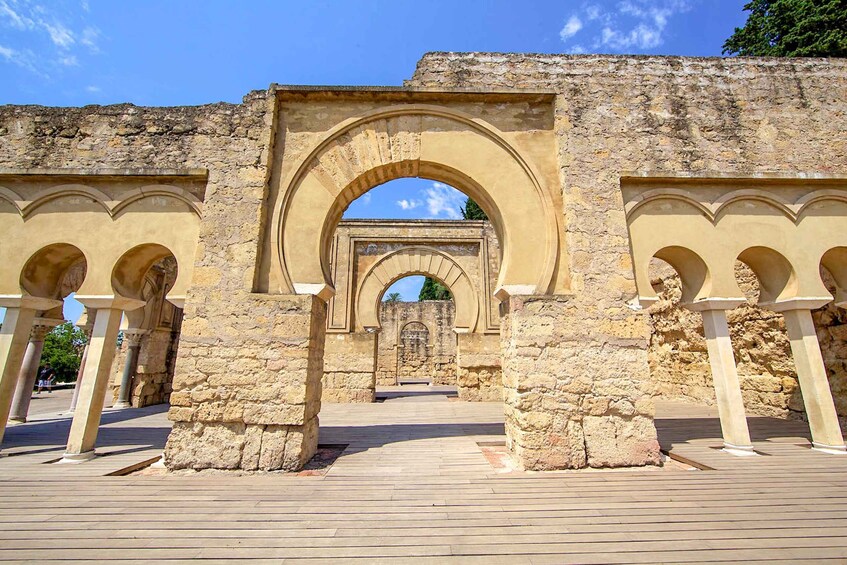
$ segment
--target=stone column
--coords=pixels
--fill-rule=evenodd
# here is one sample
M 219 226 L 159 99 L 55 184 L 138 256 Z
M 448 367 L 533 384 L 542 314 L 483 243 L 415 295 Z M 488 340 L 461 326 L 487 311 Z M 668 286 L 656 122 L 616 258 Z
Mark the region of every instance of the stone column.
M 42 318 L 35 318 L 30 336 L 14 395 L 10 417 L 10 421 L 26 422 L 34 386 L 37 376 L 45 339 L 48 333 L 61 322 L 61 320 Z
M 589 306 L 569 296 L 531 295 L 501 296 L 501 337 L 507 444 L 516 463 L 523 469 L 546 470 L 591 467 L 616 467 L 658 464 L 660 455 L 655 427 L 646 352 L 649 327 L 643 314 L 622 310 L 614 317 L 606 313 L 603 319 L 588 318 Z
M 781 303 L 769 304 L 767 308 L 776 311 L 783 312 L 802 395 L 813 441 L 813 449 L 829 453 L 840 454 L 847 452 L 839 424 L 837 415 L 811 312 L 811 310 L 822 306 L 830 300 L 812 299 L 795 299 Z
M 139 351 L 141 347 L 141 340 L 148 332 L 147 330 L 133 329 L 128 329 L 123 331 L 124 338 L 127 342 L 127 355 L 125 361 L 117 402 L 113 408 L 127 408 L 131 407 L 131 392 L 133 378 L 137 372 Z
M 724 451 L 734 455 L 745 456 L 755 455 L 749 432 L 739 379 L 726 317 L 726 310 L 735 308 L 745 302 L 743 299 L 729 299 L 711 298 L 684 305 L 688 309 L 701 312 L 718 410 L 724 443 Z
M 123 311 L 135 309 L 144 305 L 143 301 L 110 297 L 76 297 L 86 306 L 97 310 L 93 326 L 88 356 L 80 385 L 79 397 L 71 427 L 63 462 L 79 462 L 93 458 L 96 441 L 112 363 L 115 355 L 116 343 Z
M 322 401 L 333 403 L 375 402 L 376 371 L 378 331 L 370 331 L 366 333 L 327 333 L 325 346 L 322 394 Z
M 26 347 L 28 343 L 32 325 L 37 310 L 46 311 L 62 304 L 62 301 L 25 296 L 2 296 L 0 300 L 0 306 L 6 307 L 6 315 L 0 331 L 0 375 L 0 442 L 2 441 L 11 408 L 14 391 L 17 383 Z
M 85 335 L 86 339 L 86 343 L 84 348 L 76 381 L 74 387 L 70 406 L 68 412 L 72 414 L 75 410 L 78 400 L 79 392 L 81 387 L 81 383 L 88 355 L 92 332 L 93 324 L 87 324 L 78 326 Z M 91 317 L 95 316 L 92 312 Z

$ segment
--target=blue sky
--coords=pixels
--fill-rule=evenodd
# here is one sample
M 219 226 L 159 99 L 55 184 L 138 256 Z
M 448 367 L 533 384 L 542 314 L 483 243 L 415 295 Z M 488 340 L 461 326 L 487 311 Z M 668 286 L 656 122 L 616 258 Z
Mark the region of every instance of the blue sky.
M 398 85 L 411 76 L 420 56 L 429 51 L 493 51 L 555 53 L 612 53 L 720 56 L 723 41 L 746 20 L 743 0 L 692 0 L 484 1 L 480 0 L 276 1 L 235 2 L 219 0 L 126 2 L 113 0 L 0 0 L 0 104 L 39 104 L 61 106 L 130 102 L 141 105 L 188 105 L 221 101 L 238 102 L 250 90 L 266 88 L 269 84 Z M 453 218 L 458 208 L 456 196 L 431 182 L 412 179 L 376 189 L 352 205 L 346 217 Z M 414 285 L 402 280 L 404 299 L 416 299 Z M 75 320 L 77 307 L 65 315 Z

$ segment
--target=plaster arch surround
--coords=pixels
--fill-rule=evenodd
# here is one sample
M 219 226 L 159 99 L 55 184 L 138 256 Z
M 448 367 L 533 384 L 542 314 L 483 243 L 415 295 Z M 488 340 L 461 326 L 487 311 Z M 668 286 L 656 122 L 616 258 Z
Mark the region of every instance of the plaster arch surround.
M 486 121 L 458 109 L 428 104 L 409 104 L 383 107 L 340 120 L 286 171 L 280 172 L 276 189 L 279 199 L 273 213 L 269 241 L 272 254 L 269 277 L 269 292 L 316 294 L 327 300 L 334 293 L 328 260 L 334 231 L 347 205 L 370 189 L 395 178 L 414 176 L 445 182 L 465 192 L 485 210 L 494 225 L 501 244 L 502 264 L 494 293 L 501 299 L 511 294 L 545 294 L 564 291 L 568 285 L 563 271 L 564 239 L 561 224 L 561 197 L 555 195 L 556 171 L 547 165 L 542 173 L 518 145 L 515 132 L 505 133 Z M 547 158 L 555 156 L 553 138 L 547 139 L 548 131 L 536 131 L 532 156 L 545 155 L 539 148 L 549 141 Z
M 453 295 L 456 306 L 455 329 L 456 333 L 468 333 L 476 331 L 479 314 L 479 297 L 470 278 L 461 266 L 448 255 L 435 249 L 419 246 L 403 248 L 387 255 L 374 264 L 364 275 L 356 299 L 357 327 L 367 330 L 380 328 L 379 317 L 379 308 L 382 297 L 387 288 L 396 281 L 406 276 L 418 274 L 432 276 L 447 286 Z

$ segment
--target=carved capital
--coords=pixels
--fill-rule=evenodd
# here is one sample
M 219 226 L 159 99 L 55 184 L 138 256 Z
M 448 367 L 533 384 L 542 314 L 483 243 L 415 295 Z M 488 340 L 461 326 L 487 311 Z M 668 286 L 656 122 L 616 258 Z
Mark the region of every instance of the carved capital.
M 141 345 L 142 340 L 149 332 L 148 330 L 136 329 L 127 329 L 123 331 L 124 338 L 127 342 L 128 347 L 137 347 Z
M 50 318 L 34 318 L 30 336 L 30 341 L 43 341 L 53 328 L 62 323 L 64 321 Z

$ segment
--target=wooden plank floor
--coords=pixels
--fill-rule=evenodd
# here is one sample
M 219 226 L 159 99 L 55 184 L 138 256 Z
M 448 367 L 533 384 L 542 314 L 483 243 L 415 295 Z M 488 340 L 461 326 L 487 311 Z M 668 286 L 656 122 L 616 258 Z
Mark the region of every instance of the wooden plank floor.
M 754 417 L 750 423 L 759 457 L 738 458 L 719 451 L 719 426 L 712 408 L 660 401 L 657 421 L 662 447 L 714 470 L 686 470 L 682 466 L 629 470 L 527 473 L 491 466 L 478 444 L 494 445 L 504 440 L 502 408 L 498 403 L 469 403 L 448 399 L 444 389 L 415 386 L 395 389 L 385 402 L 365 405 L 324 405 L 321 414 L 321 443 L 349 445 L 324 476 L 300 476 L 275 473 L 237 476 L 225 474 L 103 476 L 161 452 L 169 427 L 162 407 L 105 412 L 100 441 L 105 457 L 74 466 L 45 463 L 60 456 L 70 420 L 53 410 L 40 413 L 31 423 L 9 428 L 0 465 L 0 557 L 2 561 L 46 563 L 60 561 L 140 563 L 203 560 L 209 563 L 347 563 L 557 563 L 847 562 L 847 458 L 810 451 L 806 425 Z

